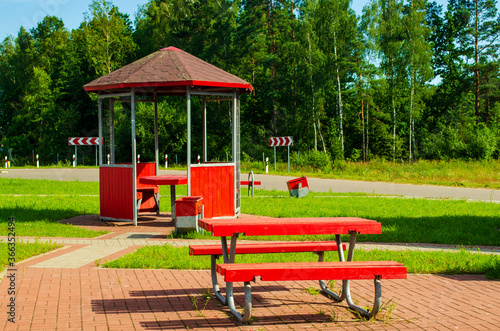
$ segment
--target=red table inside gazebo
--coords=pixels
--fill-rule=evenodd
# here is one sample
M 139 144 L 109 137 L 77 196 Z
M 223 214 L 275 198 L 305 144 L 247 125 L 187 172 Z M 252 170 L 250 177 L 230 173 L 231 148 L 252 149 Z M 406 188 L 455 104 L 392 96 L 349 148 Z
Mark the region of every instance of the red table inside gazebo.
M 176 197 L 176 185 L 183 185 L 187 184 L 187 175 L 160 175 L 156 176 L 145 176 L 139 178 L 139 183 L 143 184 L 154 185 L 170 185 L 171 201 L 171 210 L 172 220 L 173 218 L 175 221 L 176 215 L 175 203 Z

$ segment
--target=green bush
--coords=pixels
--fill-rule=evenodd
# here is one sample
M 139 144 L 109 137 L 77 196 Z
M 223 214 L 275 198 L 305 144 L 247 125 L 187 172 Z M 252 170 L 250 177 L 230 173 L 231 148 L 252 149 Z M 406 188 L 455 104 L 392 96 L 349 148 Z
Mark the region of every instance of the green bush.
M 297 164 L 300 166 L 308 166 L 312 167 L 316 169 L 323 169 L 328 168 L 331 164 L 331 162 L 329 154 L 315 150 L 312 150 L 300 153 L 298 159 Z M 293 153 L 291 157 L 292 161 L 297 159 L 297 153 Z
M 497 145 L 496 137 L 492 131 L 481 123 L 478 128 L 473 132 L 469 133 L 472 137 L 470 138 L 469 149 L 470 157 L 477 159 L 483 159 L 487 160 L 491 159 L 496 149 Z

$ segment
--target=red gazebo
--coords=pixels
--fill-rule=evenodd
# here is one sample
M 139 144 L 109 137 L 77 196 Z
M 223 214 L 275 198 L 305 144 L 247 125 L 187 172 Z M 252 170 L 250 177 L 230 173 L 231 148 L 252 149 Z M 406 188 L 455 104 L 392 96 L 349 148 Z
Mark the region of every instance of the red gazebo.
M 84 86 L 85 92 L 98 94 L 99 123 L 99 134 L 101 145 L 99 152 L 100 180 L 100 219 L 130 221 L 137 225 L 137 212 L 142 211 L 150 211 L 154 209 L 156 196 L 147 196 L 140 205 L 135 204 L 140 176 L 158 174 L 159 157 L 158 136 L 158 116 L 157 105 L 158 97 L 170 95 L 187 95 L 187 195 L 203 196 L 206 218 L 239 216 L 240 212 L 240 127 L 239 119 L 240 109 L 239 94 L 253 91 L 251 84 L 192 55 L 174 47 L 167 47 L 151 54 L 89 83 Z M 232 107 L 232 159 L 225 163 L 207 163 L 207 152 L 206 101 L 230 100 Z M 155 163 L 137 163 L 135 116 L 136 102 L 152 102 L 155 106 Z M 131 136 L 132 148 L 131 163 L 117 164 L 115 158 L 114 105 L 115 101 L 131 103 Z M 203 159 L 201 164 L 191 164 L 191 96 L 203 96 Z M 105 99 L 109 100 L 109 118 L 103 117 L 103 103 Z M 103 132 L 109 126 L 108 140 L 103 141 Z M 157 188 L 151 188 L 157 192 Z

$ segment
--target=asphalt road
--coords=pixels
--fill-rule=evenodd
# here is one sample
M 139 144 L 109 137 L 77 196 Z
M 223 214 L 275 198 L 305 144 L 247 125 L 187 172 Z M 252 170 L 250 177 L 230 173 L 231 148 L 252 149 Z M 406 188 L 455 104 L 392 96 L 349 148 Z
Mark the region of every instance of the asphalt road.
M 308 178 L 308 183 L 311 191 L 318 192 L 362 192 L 378 194 L 397 195 L 412 197 L 439 198 L 447 198 L 490 201 L 500 202 L 500 190 L 463 188 L 421 185 L 399 184 L 379 182 L 356 181 L 327 179 Z M 0 178 L 22 178 L 63 180 L 99 181 L 98 169 L 68 169 L 43 168 L 39 169 L 1 169 Z M 263 175 L 255 174 L 255 180 L 263 182 L 261 188 L 268 189 L 275 189 L 283 191 L 287 191 L 287 187 L 286 182 L 294 177 L 267 175 Z M 185 171 L 180 171 L 160 170 L 160 174 L 185 174 Z M 242 179 L 246 180 L 248 175 L 242 173 Z

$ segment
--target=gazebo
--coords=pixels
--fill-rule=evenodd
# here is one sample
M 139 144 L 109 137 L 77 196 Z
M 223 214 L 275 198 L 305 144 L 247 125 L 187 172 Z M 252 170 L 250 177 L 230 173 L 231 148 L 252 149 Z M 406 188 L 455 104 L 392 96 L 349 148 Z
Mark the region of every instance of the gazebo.
M 240 94 L 253 91 L 251 84 L 190 54 L 174 47 L 168 47 L 153 53 L 83 86 L 87 93 L 98 93 L 99 129 L 100 147 L 99 152 L 100 186 L 100 218 L 106 220 L 131 221 L 137 226 L 137 215 L 139 211 L 152 211 L 158 206 L 157 187 L 149 187 L 153 193 L 137 205 L 136 200 L 140 177 L 146 175 L 157 175 L 159 163 L 158 128 L 158 97 L 171 95 L 186 96 L 187 110 L 187 196 L 194 195 L 204 197 L 205 218 L 226 217 L 238 217 L 240 212 Z M 225 100 L 231 102 L 232 116 L 232 159 L 224 163 L 207 163 L 207 121 L 206 102 Z M 154 102 L 155 164 L 137 163 L 135 107 L 137 102 Z M 115 153 L 114 102 L 130 102 L 132 156 L 130 163 L 116 163 Z M 191 100 L 193 96 L 203 96 L 202 135 L 203 143 L 202 164 L 191 164 Z M 109 100 L 109 117 L 103 114 L 103 100 Z M 103 141 L 103 130 L 109 128 L 107 139 Z M 109 153 L 102 152 L 104 146 Z

